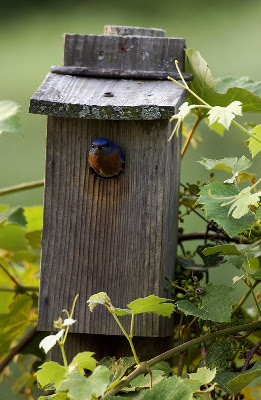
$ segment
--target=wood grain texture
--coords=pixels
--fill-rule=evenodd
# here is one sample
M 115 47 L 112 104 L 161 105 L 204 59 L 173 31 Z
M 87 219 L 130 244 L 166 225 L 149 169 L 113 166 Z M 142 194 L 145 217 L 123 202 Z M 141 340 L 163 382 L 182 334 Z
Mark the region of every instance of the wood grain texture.
M 133 35 L 137 36 L 138 35 L 142 36 L 161 37 L 165 37 L 166 35 L 166 31 L 161 29 L 155 28 L 151 28 L 137 27 L 129 26 L 109 25 L 105 25 L 104 28 L 104 34 L 110 35 L 114 35 L 127 36 Z
M 122 307 L 134 299 L 152 294 L 163 295 L 164 277 L 166 273 L 173 277 L 175 251 L 177 240 L 177 214 L 179 189 L 179 160 L 180 148 L 178 139 L 166 142 L 172 128 L 168 121 L 109 121 L 70 119 L 48 117 L 44 218 L 39 315 L 39 330 L 52 330 L 53 320 L 57 319 L 63 308 L 70 309 L 74 296 L 80 294 L 75 317 L 77 321 L 72 331 L 81 333 L 121 335 L 112 317 L 102 306 L 98 307 L 93 314 L 89 312 L 86 301 L 92 294 L 106 290 L 115 306 Z M 119 178 L 108 180 L 100 179 L 91 174 L 87 161 L 87 154 L 93 139 L 99 137 L 107 137 L 115 142 L 123 149 L 126 159 L 125 171 Z M 135 335 L 149 337 L 165 336 L 173 334 L 167 318 L 148 315 L 138 315 L 136 321 Z M 128 318 L 123 316 L 122 320 L 125 327 Z
M 69 333 L 67 338 L 65 347 L 68 364 L 72 361 L 73 357 L 80 352 L 87 351 L 91 351 L 95 353 L 94 357 L 96 360 L 100 360 L 104 357 L 116 357 L 116 359 L 133 356 L 131 349 L 127 340 L 124 336 L 83 334 L 73 333 Z M 134 337 L 133 342 L 140 361 L 146 361 L 170 349 L 173 345 L 173 335 L 168 337 L 155 338 L 139 337 Z M 51 359 L 61 364 L 64 364 L 59 346 L 55 346 L 51 352 Z
M 70 66 L 87 67 L 91 70 L 103 69 L 125 71 L 162 71 L 169 75 L 173 72 L 177 72 L 175 65 L 175 60 L 178 60 L 181 71 L 184 71 L 185 53 L 185 39 L 179 38 L 160 37 L 138 36 L 99 35 L 98 35 L 65 34 L 64 57 L 64 66 Z
M 185 90 L 172 82 L 167 81 L 132 80 L 77 77 L 66 75 L 52 74 L 51 72 L 30 101 L 30 112 L 32 113 L 71 118 L 82 118 L 106 120 L 151 120 L 168 119 L 174 114 L 177 105 L 180 101 L 185 99 Z M 103 95 L 110 91 L 114 96 L 109 98 Z
M 122 71 L 118 70 L 98 69 L 96 70 L 85 67 L 65 66 L 51 66 L 51 72 L 65 75 L 82 76 L 88 76 L 106 78 L 115 78 L 138 79 L 145 79 L 154 80 L 158 79 L 163 80 L 168 80 L 168 77 L 165 71 L 136 71 L 126 70 Z M 193 79 L 193 75 L 189 73 L 183 73 L 183 78 L 188 81 Z M 171 77 L 177 80 L 180 80 L 180 75 L 176 72 L 172 72 Z

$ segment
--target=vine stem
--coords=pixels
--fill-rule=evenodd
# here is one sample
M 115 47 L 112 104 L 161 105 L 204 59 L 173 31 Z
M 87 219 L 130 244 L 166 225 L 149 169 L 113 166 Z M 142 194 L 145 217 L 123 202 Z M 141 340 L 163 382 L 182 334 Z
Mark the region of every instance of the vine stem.
M 37 188 L 43 186 L 44 186 L 44 179 L 40 180 L 27 183 L 23 183 L 9 187 L 4 188 L 0 189 L 0 196 L 20 191 Z
M 181 153 L 181 157 L 183 157 L 189 145 L 196 130 L 198 126 L 202 119 L 201 117 L 198 117 L 196 121 L 187 138 L 183 146 Z
M 11 362 L 15 355 L 19 353 L 22 349 L 26 347 L 37 334 L 37 327 L 35 327 L 29 331 L 16 346 L 12 348 L 9 354 L 4 358 L 0 364 L 0 373 L 2 372 L 7 365 Z
M 190 88 L 184 79 L 181 71 L 178 65 L 178 61 L 176 60 L 175 59 L 175 64 L 179 75 L 181 79 L 182 83 L 181 83 L 168 75 L 168 79 L 172 81 L 184 89 L 185 89 L 196 98 L 203 104 L 211 109 L 214 107 L 212 106 L 206 102 L 191 89 Z M 261 143 L 261 139 L 258 138 L 257 135 L 254 134 L 249 131 L 240 124 L 234 120 L 232 120 L 232 124 L 235 126 L 250 137 L 256 140 L 260 143 Z
M 251 293 L 251 289 L 248 290 L 248 291 L 242 298 L 235 309 L 234 308 L 233 314 L 234 314 L 240 309 L 247 299 Z M 252 286 L 252 290 L 261 282 L 257 280 L 256 280 Z
M 140 365 L 139 358 L 138 360 L 137 354 L 135 348 L 133 344 L 132 338 L 126 331 L 118 318 L 115 313 L 111 312 L 112 315 L 115 320 L 120 328 L 124 335 L 127 339 L 130 345 L 135 361 L 137 365 Z M 133 330 L 133 327 L 132 328 Z
M 134 371 L 130 374 L 122 379 L 120 383 L 104 395 L 100 400 L 104 400 L 117 393 L 123 388 L 129 384 L 132 380 L 142 373 L 146 373 L 147 369 L 161 361 L 165 360 L 186 350 L 192 347 L 201 342 L 214 339 L 218 337 L 225 336 L 235 333 L 243 331 L 256 330 L 261 328 L 261 321 L 257 321 L 252 323 L 244 324 L 227 328 L 213 333 L 207 334 L 191 340 L 167 351 L 145 362 L 140 363 Z
M 248 265 L 250 268 L 250 264 L 248 256 L 246 256 L 246 264 L 245 262 L 246 269 L 245 267 L 247 278 L 247 285 L 249 286 L 251 293 L 256 305 L 257 309 L 259 313 L 259 316 L 261 316 L 261 310 L 257 300 L 254 292 L 252 283 L 251 282 L 248 270 Z

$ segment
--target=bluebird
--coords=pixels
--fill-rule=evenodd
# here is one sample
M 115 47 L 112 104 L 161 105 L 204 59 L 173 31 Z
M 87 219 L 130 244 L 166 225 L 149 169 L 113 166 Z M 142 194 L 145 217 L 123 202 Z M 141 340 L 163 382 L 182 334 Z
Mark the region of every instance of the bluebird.
M 96 173 L 99 176 L 105 178 L 112 178 L 117 176 L 120 174 L 124 167 L 125 158 L 120 148 L 112 141 L 106 138 L 99 138 L 94 140 L 93 141 L 89 153 L 88 161 L 90 165 L 92 171 Z

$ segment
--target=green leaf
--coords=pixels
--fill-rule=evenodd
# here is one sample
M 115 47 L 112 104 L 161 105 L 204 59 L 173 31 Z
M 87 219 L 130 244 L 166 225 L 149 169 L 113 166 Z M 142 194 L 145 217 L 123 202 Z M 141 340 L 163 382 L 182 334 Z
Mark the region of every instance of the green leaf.
M 142 374 L 137 377 L 131 381 L 130 385 L 132 385 L 129 387 L 125 387 L 122 391 L 127 392 L 139 390 L 143 388 L 149 388 L 151 383 L 151 376 L 148 374 L 144 375 Z M 152 374 L 152 386 L 153 386 L 162 380 L 164 375 L 163 371 L 157 370 L 153 370 L 151 374 Z
M 60 391 L 68 391 L 68 396 L 75 400 L 92 400 L 92 396 L 95 394 L 97 397 L 103 395 L 108 386 L 110 382 L 110 371 L 106 367 L 102 366 L 97 366 L 91 375 L 87 378 L 77 371 L 72 372 L 67 374 L 66 379 L 62 381 L 58 389 Z
M 46 362 L 39 367 L 40 369 L 35 373 L 38 382 L 43 389 L 47 387 L 49 385 L 53 384 L 56 389 L 57 389 L 60 384 L 65 378 L 66 372 L 67 372 L 67 368 L 53 361 L 48 361 L 50 362 Z
M 4 220 L 5 221 L 10 224 L 11 223 L 17 224 L 22 226 L 25 227 L 27 223 L 26 219 L 24 215 L 24 209 L 21 207 L 17 207 L 10 209 L 6 209 L 0 213 L 0 222 L 1 224 Z
M 182 300 L 177 302 L 177 306 L 179 310 L 183 311 L 187 315 L 192 315 L 200 318 L 205 320 L 209 320 L 215 322 L 229 322 L 231 316 L 232 308 L 234 301 L 231 295 L 232 288 L 226 285 L 222 284 L 217 284 L 209 283 L 203 287 L 204 292 L 201 296 L 202 304 L 198 307 L 186 300 Z
M 231 343 L 231 341 L 227 340 L 224 338 L 220 339 L 222 340 L 217 340 L 209 346 L 209 347 L 206 354 L 206 363 L 207 367 L 211 368 L 215 368 L 219 371 L 228 368 L 229 364 L 230 357 L 233 355 L 233 351 Z
M 151 295 L 144 298 L 140 298 L 133 301 L 127 305 L 132 311 L 134 314 L 147 313 L 154 313 L 160 316 L 165 316 L 170 317 L 173 312 L 174 312 L 174 304 L 168 303 L 166 303 L 170 300 L 166 298 L 161 298 L 155 295 Z
M 25 234 L 25 238 L 26 238 L 30 246 L 34 249 L 41 249 L 41 243 L 42 231 L 40 230 L 36 231 L 32 231 L 28 232 Z
M 0 358 L 4 355 L 9 352 L 9 349 L 12 343 L 23 335 L 30 324 L 30 314 L 33 302 L 31 296 L 25 294 L 21 295 L 17 295 L 11 304 L 9 308 L 9 314 L 0 314 Z
M 261 112 L 261 101 L 260 92 L 255 90 L 259 94 L 252 93 L 253 86 L 248 86 L 249 90 L 240 87 L 226 86 L 227 91 L 224 93 L 218 93 L 214 79 L 206 62 L 198 51 L 191 49 L 187 50 L 187 66 L 186 71 L 194 74 L 194 79 L 190 84 L 190 88 L 205 101 L 212 106 L 218 106 L 225 107 L 235 100 L 242 102 L 242 108 L 244 112 Z M 195 103 L 195 98 L 193 95 L 189 95 L 189 99 L 191 103 Z M 235 82 L 231 81 L 230 84 L 237 86 Z M 201 113 L 205 113 L 203 109 Z
M 261 151 L 261 143 L 253 138 L 251 137 L 248 141 L 248 146 L 253 158 Z M 256 125 L 251 131 L 251 133 L 255 134 L 257 138 L 261 140 L 261 125 Z
M 198 95 L 204 100 L 210 104 L 210 100 L 214 98 L 215 94 L 215 82 L 206 61 L 201 56 L 199 52 L 189 48 L 186 52 L 187 56 L 187 60 L 186 67 L 187 72 L 193 73 L 193 79 L 190 84 L 190 88 Z M 193 104 L 195 100 L 195 97 L 190 94 L 190 99 Z
M 238 251 L 237 245 L 233 244 L 221 244 L 223 245 L 218 245 L 211 247 L 205 248 L 203 252 L 205 255 L 209 255 L 217 253 L 222 253 L 225 255 L 237 255 L 242 256 L 242 253 L 239 249 Z
M 191 85 L 191 89 L 193 90 L 202 98 L 208 103 L 213 106 L 226 106 L 230 104 L 235 99 L 242 102 L 244 111 L 251 111 L 253 112 L 260 111 L 261 107 L 261 98 L 257 95 L 248 90 L 236 87 L 227 87 L 227 92 L 223 94 L 216 92 L 215 82 L 213 78 L 205 60 L 201 57 L 200 53 L 192 49 L 187 51 L 188 61 L 187 65 L 188 69 L 188 72 L 192 72 L 194 75 L 194 79 Z M 190 96 L 193 102 L 195 101 L 191 95 Z
M 232 121 L 235 117 L 237 115 L 242 116 L 242 103 L 238 101 L 234 101 L 225 107 L 216 106 L 209 110 L 208 115 L 210 125 L 214 125 L 212 124 L 217 123 L 223 125 L 228 131 Z
M 99 293 L 92 295 L 87 302 L 90 310 L 92 313 L 98 304 L 106 306 L 111 306 L 111 301 L 108 295 L 104 292 L 99 292 Z
M 86 351 L 84 352 L 78 353 L 73 359 L 71 363 L 70 362 L 70 366 L 76 366 L 80 373 L 84 374 L 84 369 L 86 369 L 92 371 L 95 369 L 97 362 L 92 356 L 96 353 Z
M 258 360 L 252 368 L 245 372 L 238 372 L 238 373 L 226 371 L 219 371 L 216 376 L 215 380 L 222 388 L 230 393 L 236 394 L 240 392 L 243 388 L 247 386 L 255 379 L 261 376 L 261 360 Z
M 225 158 L 217 160 L 209 159 L 202 157 L 199 163 L 209 170 L 218 170 L 226 172 L 233 175 L 247 169 L 252 165 L 251 161 L 244 156 L 240 157 L 242 158 L 233 157 Z
M 230 204 L 222 206 L 223 202 L 217 198 L 221 198 L 238 195 L 240 192 L 239 188 L 235 185 L 230 184 L 226 184 L 219 181 L 214 181 L 202 187 L 201 189 L 199 198 L 197 202 L 198 204 L 202 204 L 207 219 L 214 220 L 220 225 L 221 225 L 230 237 L 234 236 L 249 228 L 253 223 L 256 217 L 250 211 L 245 215 L 238 219 L 234 218 L 228 214 L 230 208 Z M 211 193 L 211 196 L 208 194 Z
M 256 82 L 250 79 L 249 77 L 244 76 L 238 78 L 230 77 L 220 78 L 216 79 L 216 88 L 217 92 L 222 93 L 226 93 L 229 88 L 234 87 L 242 88 L 254 93 L 259 96 L 261 96 L 261 82 Z
M 165 361 L 162 361 L 156 364 L 149 368 L 152 370 L 158 370 L 163 371 L 165 375 L 169 375 L 172 371 L 172 369 L 169 364 L 169 363 Z
M 146 391 L 143 400 L 157 400 L 161 399 L 172 400 L 192 400 L 194 392 L 200 389 L 200 385 L 199 382 L 187 379 L 182 379 L 178 377 L 174 376 L 169 378 L 164 378 L 151 389 Z
M 128 369 L 132 367 L 135 363 L 135 361 L 134 357 L 123 357 L 113 362 L 110 366 L 105 364 L 104 365 L 108 367 L 110 370 L 112 374 L 112 382 L 119 380 L 124 376 Z
M 37 399 L 40 400 L 68 400 L 69 398 L 68 399 L 67 393 L 63 392 L 58 392 L 58 393 L 51 395 L 45 396 L 41 396 Z
M 251 194 L 251 187 L 248 187 L 243 189 L 233 201 L 231 206 L 229 210 L 229 214 L 232 214 L 233 217 L 238 219 L 242 217 L 248 213 L 249 211 L 249 206 L 258 204 L 261 193 L 261 192 L 259 192 Z M 225 203 L 221 204 L 224 205 Z
M 118 308 L 114 308 L 114 313 L 119 316 L 131 315 L 132 314 L 131 310 Z
M 16 103 L 12 101 L 0 101 L 0 134 L 5 133 L 3 132 L 10 133 L 21 134 L 21 125 L 19 116 L 17 115 L 20 110 L 20 106 Z
M 239 393 L 242 389 L 248 385 L 255 379 L 261 376 L 261 360 L 260 360 L 256 362 L 256 363 L 252 368 L 245 372 L 236 376 L 227 382 L 227 387 L 235 394 Z
M 8 224 L 10 225 L 2 226 L 0 228 L 0 248 L 7 250 L 15 251 L 22 250 L 27 250 L 28 248 L 28 244 L 25 238 L 25 230 L 21 226 L 14 224 Z
M 28 207 L 25 207 L 24 210 L 24 214 L 27 221 L 27 232 L 35 231 L 39 231 L 42 230 L 43 220 L 43 207 L 41 206 L 32 206 Z
M 198 381 L 201 385 L 205 385 L 213 381 L 216 374 L 216 368 L 213 368 L 212 370 L 205 367 L 201 367 L 203 368 L 198 368 L 197 372 L 189 374 L 190 379 L 192 379 Z

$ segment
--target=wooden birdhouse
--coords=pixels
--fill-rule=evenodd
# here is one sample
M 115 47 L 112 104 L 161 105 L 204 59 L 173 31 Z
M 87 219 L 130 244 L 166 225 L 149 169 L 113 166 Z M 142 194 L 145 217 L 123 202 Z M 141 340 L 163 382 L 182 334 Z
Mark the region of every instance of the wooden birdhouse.
M 70 309 L 75 295 L 79 293 L 75 316 L 77 323 L 73 326 L 72 353 L 83 349 L 91 341 L 97 343 L 98 336 L 100 345 L 111 337 L 120 339 L 121 332 L 111 316 L 104 307 L 97 307 L 94 313 L 90 313 L 86 302 L 91 295 L 102 291 L 107 293 L 115 306 L 125 308 L 130 301 L 153 294 L 166 297 L 164 292 L 165 274 L 173 278 L 177 239 L 177 224 L 180 168 L 180 136 L 168 142 L 174 125 L 168 121 L 184 101 L 187 94 L 182 88 L 167 79 L 168 75 L 178 78 L 174 61 L 179 60 L 180 71 L 184 71 L 185 39 L 166 37 L 163 30 L 115 26 L 106 26 L 104 35 L 65 34 L 64 67 L 54 67 L 31 100 L 30 113 L 48 115 L 44 207 L 44 223 L 42 241 L 41 275 L 38 330 L 53 331 L 53 322 L 61 313 L 61 309 Z M 120 175 L 111 179 L 105 179 L 92 173 L 87 160 L 92 141 L 98 138 L 108 138 L 119 146 L 125 158 L 124 170 Z M 144 314 L 137 317 L 135 336 L 146 338 L 164 338 L 172 335 L 172 327 L 167 318 Z

